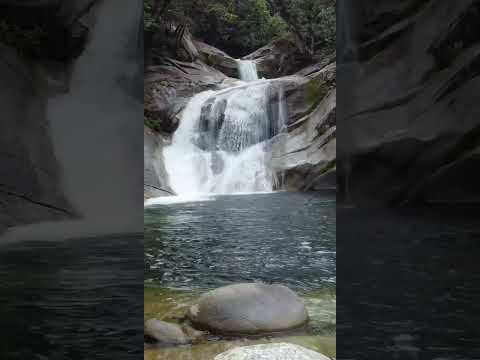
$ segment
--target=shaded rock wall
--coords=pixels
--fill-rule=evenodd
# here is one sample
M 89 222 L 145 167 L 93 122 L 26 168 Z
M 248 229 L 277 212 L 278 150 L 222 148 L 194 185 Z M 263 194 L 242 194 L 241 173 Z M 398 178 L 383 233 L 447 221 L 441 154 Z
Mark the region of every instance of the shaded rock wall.
M 371 0 L 360 2 L 339 1 L 340 20 L 339 65 L 339 135 L 338 148 L 340 155 L 339 177 L 342 199 L 358 203 L 391 203 L 480 202 L 480 193 L 475 184 L 479 184 L 480 106 L 477 95 L 480 82 L 480 2 L 472 0 L 460 1 L 381 1 Z

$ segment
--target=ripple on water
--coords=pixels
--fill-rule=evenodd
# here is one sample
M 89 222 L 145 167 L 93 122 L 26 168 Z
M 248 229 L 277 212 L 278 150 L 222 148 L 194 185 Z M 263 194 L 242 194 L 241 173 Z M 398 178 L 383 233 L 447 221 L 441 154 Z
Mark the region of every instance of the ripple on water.
M 298 290 L 328 289 L 334 292 L 336 263 L 335 236 L 336 208 L 334 195 L 317 196 L 289 193 L 276 193 L 236 196 L 217 196 L 214 201 L 199 203 L 185 203 L 145 208 L 145 222 L 146 282 L 164 286 L 170 286 L 191 289 L 207 289 L 241 281 L 279 282 Z

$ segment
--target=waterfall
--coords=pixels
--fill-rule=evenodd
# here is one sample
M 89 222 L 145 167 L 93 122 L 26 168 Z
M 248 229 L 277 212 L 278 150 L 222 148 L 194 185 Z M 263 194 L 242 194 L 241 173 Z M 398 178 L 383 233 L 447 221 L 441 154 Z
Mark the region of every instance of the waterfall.
M 247 60 L 237 60 L 237 64 L 240 76 L 240 79 L 247 82 L 254 81 L 259 79 L 256 65 L 255 61 Z
M 171 145 L 164 149 L 165 164 L 169 177 L 171 186 L 178 195 L 215 193 L 222 194 L 262 192 L 271 192 L 278 181 L 270 165 L 270 153 L 269 140 L 285 129 L 286 115 L 283 91 L 267 80 L 240 85 L 217 91 L 208 91 L 198 94 L 191 99 L 183 112 L 179 127 L 173 136 Z

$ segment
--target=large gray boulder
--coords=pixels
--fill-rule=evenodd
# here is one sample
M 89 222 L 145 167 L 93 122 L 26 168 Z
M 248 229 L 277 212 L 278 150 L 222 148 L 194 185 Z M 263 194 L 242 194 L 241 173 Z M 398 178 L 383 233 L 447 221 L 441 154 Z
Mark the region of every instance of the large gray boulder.
M 215 360 L 280 360 L 329 360 L 329 358 L 319 353 L 294 344 L 284 343 L 275 343 L 271 344 L 265 344 L 241 347 L 230 350 L 215 357 Z
M 195 305 L 189 309 L 187 316 L 194 326 L 221 335 L 256 335 L 276 333 L 298 328 L 306 324 L 309 319 L 304 302 L 292 291 L 283 285 L 270 285 L 258 283 L 243 283 L 222 287 L 203 294 Z
M 239 76 L 237 61 L 224 52 L 212 46 L 207 44 L 200 41 L 194 41 L 195 46 L 198 50 L 200 58 L 203 62 L 212 67 L 220 71 L 230 77 L 234 78 L 238 78 Z

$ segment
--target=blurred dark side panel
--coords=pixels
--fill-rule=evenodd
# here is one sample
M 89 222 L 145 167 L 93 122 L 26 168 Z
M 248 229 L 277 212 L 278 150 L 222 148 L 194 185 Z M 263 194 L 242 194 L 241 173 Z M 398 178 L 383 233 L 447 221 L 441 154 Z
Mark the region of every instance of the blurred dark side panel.
M 338 177 L 339 191 L 337 215 L 337 354 L 340 359 L 480 359 L 480 333 L 476 320 L 480 312 L 479 269 L 480 249 L 480 44 L 480 1 L 374 0 L 355 1 L 339 0 L 337 4 L 337 45 Z
M 143 1 L 137 0 L 0 0 L 0 315 L 2 322 L 0 333 L 0 359 L 137 359 L 143 352 L 143 204 L 142 196 L 143 162 Z

